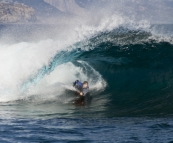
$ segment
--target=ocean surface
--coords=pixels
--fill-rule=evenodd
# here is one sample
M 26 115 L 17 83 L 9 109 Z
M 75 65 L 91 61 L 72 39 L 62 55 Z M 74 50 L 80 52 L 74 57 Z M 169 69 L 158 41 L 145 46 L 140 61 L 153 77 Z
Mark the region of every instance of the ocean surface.
M 173 25 L 169 24 L 137 25 L 122 24 L 105 28 L 81 27 L 74 29 L 61 27 L 56 25 L 38 25 L 1 25 L 0 28 L 0 142 L 60 142 L 64 143 L 79 142 L 101 142 L 136 143 L 150 142 L 153 143 L 169 143 L 173 142 Z M 82 81 L 87 80 L 89 83 L 92 100 L 83 104 L 75 104 L 74 101 L 77 97 L 71 83 L 77 79 Z

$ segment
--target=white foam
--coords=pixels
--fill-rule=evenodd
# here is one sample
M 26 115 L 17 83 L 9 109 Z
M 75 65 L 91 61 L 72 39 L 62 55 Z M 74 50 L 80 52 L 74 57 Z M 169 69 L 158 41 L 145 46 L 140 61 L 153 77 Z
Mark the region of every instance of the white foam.
M 75 66 L 73 63 L 69 62 L 56 67 L 56 69 L 48 75 L 47 75 L 36 85 L 32 85 L 28 90 L 25 95 L 25 97 L 31 96 L 34 95 L 39 96 L 39 100 L 44 99 L 53 99 L 58 97 L 59 96 L 64 95 L 66 90 L 75 90 L 72 85 L 74 81 L 78 79 L 78 80 L 83 81 L 87 80 L 89 82 L 90 90 L 94 90 L 101 91 L 105 89 L 106 85 L 106 83 L 100 74 L 89 65 L 86 62 L 80 61 L 81 66 Z M 89 71 L 89 73 L 86 72 Z

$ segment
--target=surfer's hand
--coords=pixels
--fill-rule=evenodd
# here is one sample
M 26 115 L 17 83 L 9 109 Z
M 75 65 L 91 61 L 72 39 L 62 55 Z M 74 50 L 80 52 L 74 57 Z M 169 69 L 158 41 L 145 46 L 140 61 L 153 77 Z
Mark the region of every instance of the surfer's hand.
M 80 92 L 80 96 L 83 96 L 83 94 L 84 93 Z

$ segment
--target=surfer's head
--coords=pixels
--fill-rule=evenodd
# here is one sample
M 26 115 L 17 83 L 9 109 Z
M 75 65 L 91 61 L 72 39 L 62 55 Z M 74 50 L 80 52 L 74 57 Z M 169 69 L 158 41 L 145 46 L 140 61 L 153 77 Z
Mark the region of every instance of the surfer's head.
M 89 82 L 85 81 L 83 83 L 83 88 L 87 88 L 88 87 L 88 83 Z

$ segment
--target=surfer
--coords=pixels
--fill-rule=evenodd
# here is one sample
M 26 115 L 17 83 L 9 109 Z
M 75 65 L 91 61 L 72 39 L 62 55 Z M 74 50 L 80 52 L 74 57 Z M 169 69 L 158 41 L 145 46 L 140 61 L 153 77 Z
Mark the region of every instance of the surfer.
M 91 103 L 92 97 L 90 96 L 89 89 L 89 85 L 87 81 L 84 81 L 83 83 L 78 80 L 77 80 L 73 83 L 73 87 L 75 87 L 76 91 L 79 96 L 79 98 L 77 98 L 74 102 L 75 105 L 80 106 L 89 105 Z
M 78 80 L 76 80 L 73 84 L 73 88 L 74 86 L 76 90 L 81 97 L 85 97 L 85 95 L 89 92 L 89 88 L 88 83 L 89 82 L 85 81 L 82 83 Z

